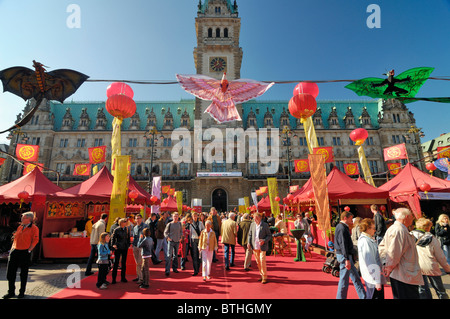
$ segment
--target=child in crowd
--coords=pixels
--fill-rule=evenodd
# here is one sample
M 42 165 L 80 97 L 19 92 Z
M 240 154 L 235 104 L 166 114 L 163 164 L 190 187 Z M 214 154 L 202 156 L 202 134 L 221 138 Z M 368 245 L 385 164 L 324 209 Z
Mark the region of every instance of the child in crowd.
M 111 252 L 109 248 L 108 243 L 110 240 L 110 236 L 108 232 L 103 232 L 100 236 L 99 241 L 97 246 L 98 252 L 98 257 L 97 262 L 99 271 L 98 272 L 98 278 L 96 286 L 100 289 L 106 289 L 108 284 L 106 280 L 107 275 L 109 270 L 109 265 L 110 263 L 109 256 Z
M 144 289 L 149 287 L 149 263 L 152 256 L 153 244 L 153 240 L 151 236 L 150 228 L 144 228 L 140 237 L 139 241 L 137 245 L 138 248 L 142 248 L 142 256 L 143 260 L 142 267 L 142 276 L 143 274 L 142 282 L 139 287 Z

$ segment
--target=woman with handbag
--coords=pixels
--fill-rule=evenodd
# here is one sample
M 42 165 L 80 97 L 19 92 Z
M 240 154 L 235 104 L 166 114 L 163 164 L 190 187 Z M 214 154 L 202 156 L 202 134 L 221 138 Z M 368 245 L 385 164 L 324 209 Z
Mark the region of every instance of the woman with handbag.
M 100 237 L 97 247 L 98 251 L 98 257 L 97 262 L 99 271 L 98 272 L 98 278 L 96 286 L 100 289 L 106 289 L 108 283 L 106 280 L 107 275 L 109 271 L 110 265 L 109 255 L 111 254 L 108 244 L 110 237 L 109 233 L 103 232 Z

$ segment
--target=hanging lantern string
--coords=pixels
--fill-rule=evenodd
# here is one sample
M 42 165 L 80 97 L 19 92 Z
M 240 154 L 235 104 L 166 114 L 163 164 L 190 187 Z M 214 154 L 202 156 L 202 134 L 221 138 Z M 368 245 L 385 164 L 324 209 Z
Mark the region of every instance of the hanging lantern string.
M 87 79 L 86 82 L 120 82 L 136 84 L 147 84 L 156 85 L 179 84 L 179 81 L 163 80 L 117 80 L 95 79 Z M 334 80 L 294 80 L 272 81 L 260 81 L 270 83 L 272 82 L 276 84 L 289 84 L 301 82 L 316 83 L 330 83 L 349 82 L 353 82 L 359 79 L 338 79 Z M 439 77 L 430 77 L 427 79 L 431 80 L 450 81 L 450 76 L 443 76 Z

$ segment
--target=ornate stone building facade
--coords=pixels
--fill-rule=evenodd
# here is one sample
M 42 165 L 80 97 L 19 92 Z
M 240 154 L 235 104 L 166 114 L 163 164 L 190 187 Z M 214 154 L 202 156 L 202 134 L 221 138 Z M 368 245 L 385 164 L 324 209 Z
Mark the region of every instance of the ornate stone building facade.
M 288 101 L 267 101 L 253 100 L 237 106 L 243 120 L 219 125 L 204 111 L 209 103 L 198 99 L 158 102 L 137 102 L 136 114 L 122 123 L 122 153 L 132 156 L 131 176 L 146 188 L 151 176 L 162 175 L 163 183 L 183 192 L 185 204 L 190 205 L 193 198 L 201 198 L 205 211 L 214 206 L 223 211 L 232 209 L 238 205 L 238 199 L 248 195 L 256 189 L 267 184 L 267 177 L 278 177 L 280 196 L 287 195 L 289 176 L 293 185 L 303 185 L 309 177 L 309 173 L 299 174 L 294 172 L 294 159 L 307 158 L 308 150 L 303 128 L 300 121 L 290 115 L 288 109 Z M 369 137 L 364 148 L 375 181 L 379 186 L 386 181 L 386 175 L 380 174 L 387 170 L 383 157 L 383 148 L 405 142 L 412 162 L 421 156 L 415 146 L 405 140 L 405 134 L 415 122 L 413 115 L 404 104 L 396 100 L 318 101 L 318 109 L 313 118 L 319 146 L 333 146 L 335 162 L 327 164 L 328 171 L 334 165 L 343 170 L 344 164 L 358 161 L 357 148 L 349 138 L 349 132 L 361 126 L 369 131 Z M 40 145 L 39 162 L 49 169 L 44 173 L 64 188 L 72 186 L 88 177 L 73 176 L 74 165 L 89 162 L 88 147 L 107 145 L 107 160 L 105 164 L 110 168 L 112 117 L 105 111 L 105 102 L 68 102 L 64 104 L 44 101 L 31 121 L 21 131 L 27 135 L 26 143 Z M 225 71 L 229 80 L 239 79 L 243 53 L 239 40 L 240 22 L 236 1 L 224 0 L 200 0 L 195 25 L 197 44 L 193 53 L 197 73 L 220 79 Z M 263 174 L 265 164 L 260 156 L 255 164 L 247 159 L 253 156 L 250 146 L 275 146 L 274 136 L 269 136 L 263 142 L 245 139 L 245 160 L 238 160 L 236 155 L 227 160 L 225 155 L 231 150 L 226 147 L 214 152 L 223 152 L 223 161 L 194 161 L 196 138 L 202 141 L 200 149 L 203 155 L 213 139 L 208 134 L 208 128 L 218 128 L 221 132 L 224 146 L 228 128 L 247 130 L 254 129 L 258 133 L 264 129 L 280 129 L 275 139 L 280 140 L 278 169 L 272 175 Z M 192 149 L 192 161 L 183 163 L 174 163 L 172 153 L 175 145 L 173 132 L 182 128 L 189 132 L 190 138 L 182 141 Z M 1 177 L 3 183 L 22 176 L 22 168 L 15 162 L 7 160 Z M 147 133 L 154 126 L 158 132 L 155 136 L 152 175 L 151 174 L 152 140 Z M 21 142 L 22 135 L 12 135 L 10 149 L 14 149 L 17 142 Z M 293 135 L 284 141 L 281 131 L 288 127 Z M 233 147 L 233 154 L 238 154 L 237 140 Z M 29 102 L 24 109 L 25 114 L 33 102 Z

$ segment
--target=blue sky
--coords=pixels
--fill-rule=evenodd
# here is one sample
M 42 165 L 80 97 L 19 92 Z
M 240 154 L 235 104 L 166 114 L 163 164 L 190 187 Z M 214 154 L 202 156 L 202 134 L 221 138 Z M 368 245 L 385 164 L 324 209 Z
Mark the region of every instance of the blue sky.
M 241 77 L 264 81 L 357 79 L 372 76 L 379 77 L 392 67 L 399 73 L 410 68 L 421 66 L 436 67 L 431 76 L 450 76 L 450 0 L 340 0 L 238 0 L 241 29 L 240 45 L 244 53 Z M 32 59 L 47 65 L 49 71 L 60 68 L 70 68 L 87 74 L 92 79 L 130 80 L 160 80 L 175 81 L 175 74 L 195 74 L 193 50 L 196 45 L 195 24 L 198 0 L 132 0 L 128 1 L 106 0 L 0 0 L 0 28 L 2 35 L 0 42 L 0 70 L 14 66 L 32 66 Z M 415 102 L 407 105 L 415 115 L 417 124 L 426 134 L 425 141 L 450 131 L 450 104 Z M 136 101 L 173 101 L 193 97 L 176 85 L 146 85 L 132 84 Z M 10 127 L 25 104 L 23 100 L 8 92 L 0 93 L 0 131 Z M 364 99 L 344 87 L 347 83 L 320 83 L 318 100 L 335 100 Z M 105 101 L 107 83 L 85 82 L 68 101 Z M 450 81 L 427 80 L 416 97 L 435 97 L 450 96 Z M 295 84 L 276 84 L 259 100 L 290 100 Z M 381 29 L 368 28 L 366 21 L 370 14 L 366 11 L 369 4 L 377 4 L 381 10 Z M 66 10 L 71 3 L 80 7 L 81 28 L 68 28 L 67 20 L 71 13 Z M 0 143 L 7 143 L 6 134 L 1 134 Z

